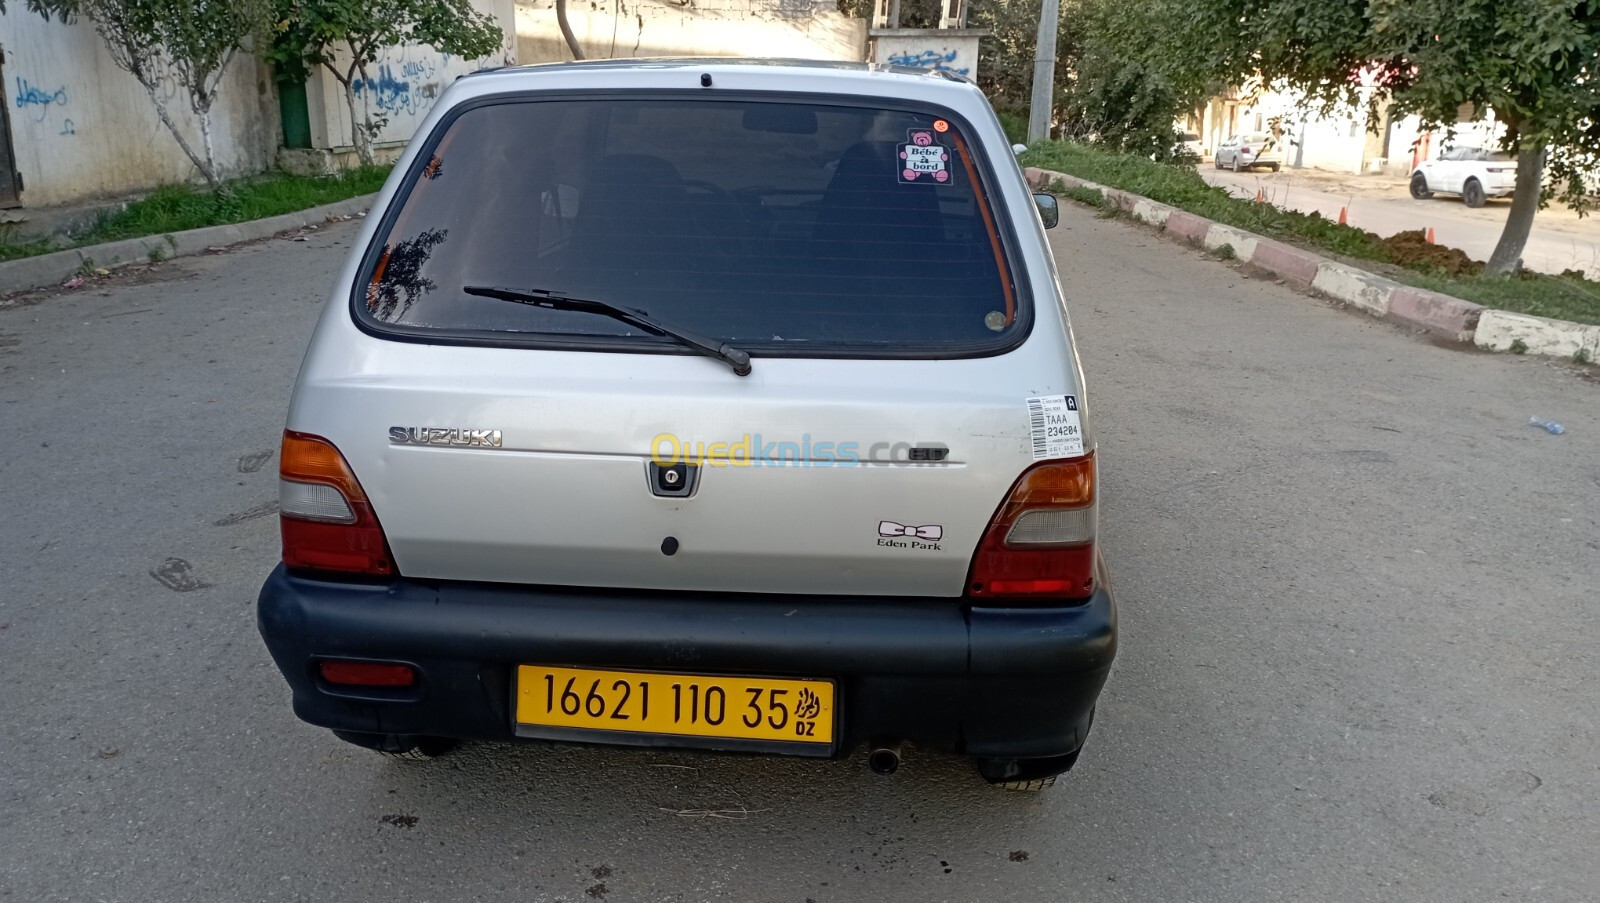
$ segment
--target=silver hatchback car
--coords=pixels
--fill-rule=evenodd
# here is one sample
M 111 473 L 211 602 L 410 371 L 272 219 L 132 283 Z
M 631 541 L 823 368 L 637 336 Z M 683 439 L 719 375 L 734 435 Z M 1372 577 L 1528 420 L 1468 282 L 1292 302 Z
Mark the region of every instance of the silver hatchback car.
M 904 744 L 970 755 L 990 783 L 1038 790 L 1077 761 L 1116 650 L 1116 613 L 1097 543 L 1097 457 L 1084 381 L 1044 230 L 1057 216 L 1052 197 L 1032 197 L 993 111 L 972 83 L 945 74 L 851 64 L 685 60 L 567 64 L 487 71 L 462 78 L 444 93 L 391 175 L 316 327 L 291 401 L 280 461 L 283 558 L 259 593 L 259 628 L 303 719 L 363 747 L 414 758 L 439 754 L 461 739 L 532 739 L 840 757 L 865 746 L 875 771 L 894 771 Z

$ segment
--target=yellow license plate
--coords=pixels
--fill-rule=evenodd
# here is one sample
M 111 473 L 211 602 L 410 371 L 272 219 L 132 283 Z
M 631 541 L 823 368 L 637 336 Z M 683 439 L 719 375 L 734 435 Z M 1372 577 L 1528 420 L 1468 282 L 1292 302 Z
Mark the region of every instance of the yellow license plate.
M 835 684 L 825 680 L 758 678 L 581 669 L 523 664 L 517 669 L 515 717 L 521 734 L 561 736 L 572 730 L 731 740 L 829 745 L 833 744 Z

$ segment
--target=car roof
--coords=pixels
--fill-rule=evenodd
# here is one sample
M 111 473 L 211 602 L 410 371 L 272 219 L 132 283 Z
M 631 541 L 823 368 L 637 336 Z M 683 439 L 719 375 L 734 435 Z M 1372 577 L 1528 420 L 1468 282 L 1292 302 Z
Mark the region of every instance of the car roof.
M 873 63 L 788 59 L 715 58 L 662 58 L 563 62 L 486 69 L 455 79 L 432 109 L 424 130 L 457 106 L 481 98 L 520 93 L 671 90 L 703 93 L 711 100 L 720 92 L 877 98 L 930 103 L 973 117 L 987 118 L 988 101 L 972 81 L 955 73 Z
M 958 73 L 946 70 L 851 61 L 778 58 L 692 57 L 670 58 L 665 57 L 572 61 L 485 68 L 469 74 L 465 78 L 532 76 L 553 72 L 585 72 L 648 71 L 691 69 L 712 74 L 764 69 L 781 68 L 795 76 L 814 75 L 837 76 L 854 75 L 869 78 L 905 77 L 940 80 L 971 84 L 971 80 Z
M 570 91 L 704 91 L 711 100 L 718 91 L 775 94 L 830 94 L 860 98 L 888 98 L 933 104 L 974 117 L 984 117 L 989 102 L 970 79 L 950 72 L 884 64 L 806 59 L 676 58 L 668 59 L 600 59 L 480 69 L 453 81 L 435 104 L 425 128 L 463 102 L 507 94 Z

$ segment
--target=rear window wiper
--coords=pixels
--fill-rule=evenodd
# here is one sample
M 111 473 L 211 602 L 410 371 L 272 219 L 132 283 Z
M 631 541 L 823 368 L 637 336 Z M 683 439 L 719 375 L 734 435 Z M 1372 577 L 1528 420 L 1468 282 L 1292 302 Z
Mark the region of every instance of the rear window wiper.
M 650 317 L 646 311 L 614 305 L 607 302 L 575 297 L 547 289 L 527 290 L 471 285 L 462 288 L 466 294 L 503 300 L 547 309 L 581 311 L 609 317 L 637 327 L 651 333 L 672 339 L 704 355 L 727 363 L 735 374 L 741 377 L 749 375 L 752 369 L 749 354 L 726 344 L 661 322 Z

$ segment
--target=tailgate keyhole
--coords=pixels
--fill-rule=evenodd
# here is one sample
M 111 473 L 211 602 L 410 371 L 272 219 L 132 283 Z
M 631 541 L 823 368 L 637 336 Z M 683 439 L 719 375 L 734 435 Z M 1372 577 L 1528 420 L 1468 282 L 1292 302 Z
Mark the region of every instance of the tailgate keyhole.
M 686 497 L 692 495 L 697 482 L 699 468 L 685 463 L 665 465 L 649 461 L 648 470 L 650 487 L 653 495 L 667 497 Z

